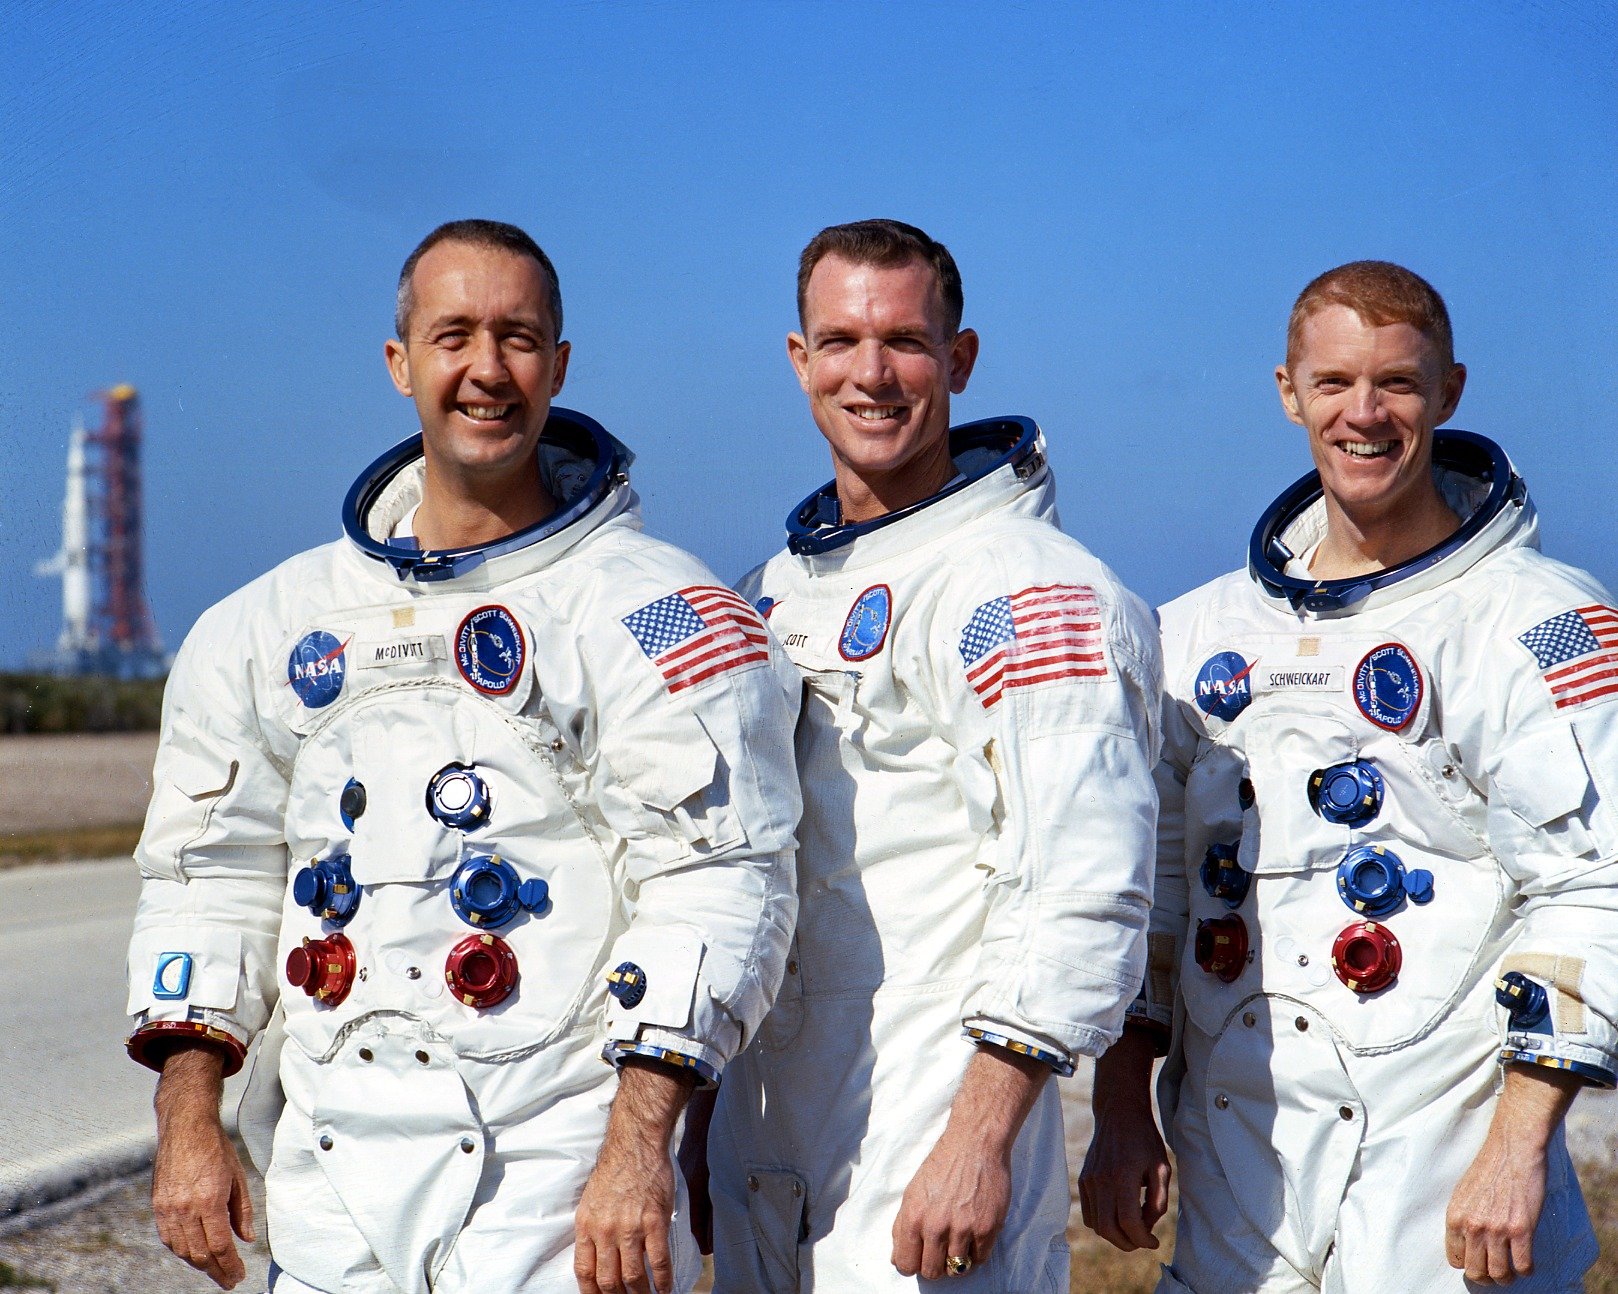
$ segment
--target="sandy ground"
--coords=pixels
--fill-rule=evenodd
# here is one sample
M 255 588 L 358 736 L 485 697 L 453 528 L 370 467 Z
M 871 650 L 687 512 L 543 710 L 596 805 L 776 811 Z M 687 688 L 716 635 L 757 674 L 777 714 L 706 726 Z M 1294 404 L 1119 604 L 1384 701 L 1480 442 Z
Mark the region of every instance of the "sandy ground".
M 151 772 L 157 744 L 157 733 L 0 736 L 0 843 L 5 835 L 137 824 L 143 819 L 151 789 Z

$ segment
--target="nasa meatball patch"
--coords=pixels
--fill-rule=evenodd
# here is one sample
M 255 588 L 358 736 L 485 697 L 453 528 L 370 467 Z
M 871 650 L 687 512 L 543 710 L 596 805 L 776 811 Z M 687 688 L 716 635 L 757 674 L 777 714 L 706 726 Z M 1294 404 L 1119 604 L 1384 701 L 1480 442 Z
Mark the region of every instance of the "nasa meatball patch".
M 316 630 L 307 634 L 293 647 L 288 660 L 288 682 L 303 705 L 311 709 L 318 709 L 330 704 L 341 692 L 346 675 L 346 649 L 351 639 L 340 642 L 332 633 Z
M 844 659 L 851 661 L 865 660 L 876 654 L 883 646 L 890 625 L 892 609 L 892 595 L 889 587 L 884 584 L 865 589 L 856 599 L 848 614 L 839 639 L 839 650 Z
M 1400 643 L 1388 643 L 1375 648 L 1364 657 L 1355 670 L 1353 688 L 1355 702 L 1362 715 L 1375 725 L 1389 731 L 1397 731 L 1406 726 L 1420 707 L 1424 690 L 1424 682 L 1419 667 L 1410 652 Z
M 1239 652 L 1227 650 L 1217 653 L 1204 662 L 1197 674 L 1194 687 L 1194 698 L 1198 708 L 1210 717 L 1228 722 L 1234 720 L 1252 701 L 1251 673 L 1257 662 L 1248 662 Z
M 490 605 L 474 610 L 463 619 L 455 635 L 455 651 L 457 667 L 464 680 L 477 690 L 488 695 L 501 696 L 510 693 L 520 679 L 526 653 L 525 640 L 520 627 L 510 612 L 502 606 Z

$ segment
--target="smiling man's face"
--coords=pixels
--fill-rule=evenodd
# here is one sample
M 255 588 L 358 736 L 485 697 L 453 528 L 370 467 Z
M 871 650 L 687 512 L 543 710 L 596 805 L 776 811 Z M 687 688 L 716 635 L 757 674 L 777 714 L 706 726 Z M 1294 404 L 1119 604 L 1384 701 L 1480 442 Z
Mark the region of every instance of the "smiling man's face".
M 1310 450 L 1329 501 L 1347 516 L 1363 520 L 1389 521 L 1427 506 L 1435 490 L 1431 472 L 1433 431 L 1453 414 L 1465 382 L 1464 366 L 1446 365 L 1433 340 L 1408 323 L 1370 324 L 1349 306 L 1331 304 L 1305 319 L 1294 364 L 1276 369 L 1276 378 L 1286 415 L 1307 430 Z
M 862 510 L 877 515 L 924 499 L 955 475 L 947 453 L 951 394 L 964 390 L 977 354 L 977 336 L 969 329 L 954 332 L 948 324 L 933 268 L 919 258 L 894 266 L 859 264 L 830 253 L 815 265 L 805 291 L 803 333 L 789 336 L 788 351 L 816 423 L 831 448 L 847 522 L 870 518 L 848 513 L 851 496 L 868 502 Z
M 444 472 L 468 481 L 503 478 L 531 469 L 537 442 L 548 418 L 551 400 L 563 387 L 570 346 L 558 340 L 551 314 L 547 273 L 539 263 L 521 253 L 450 240 L 430 248 L 415 265 L 411 283 L 413 303 L 405 339 L 387 342 L 387 360 L 395 386 L 416 403 L 430 472 Z

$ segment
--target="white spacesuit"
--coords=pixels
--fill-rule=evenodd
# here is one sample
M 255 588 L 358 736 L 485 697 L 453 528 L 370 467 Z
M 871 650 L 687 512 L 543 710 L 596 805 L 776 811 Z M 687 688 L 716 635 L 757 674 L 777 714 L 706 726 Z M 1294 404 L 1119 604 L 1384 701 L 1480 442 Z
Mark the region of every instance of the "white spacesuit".
M 961 475 L 932 499 L 874 522 L 839 527 L 829 485 L 794 513 L 790 548 L 742 583 L 805 675 L 806 695 L 796 743 L 805 799 L 799 854 L 800 918 L 781 995 L 751 1048 L 733 1064 L 721 1089 L 710 1140 L 717 1285 L 723 1294 L 917 1289 L 892 1266 L 893 1226 L 905 1189 L 940 1135 L 977 1038 L 1001 1043 L 1070 1074 L 1076 1056 L 1101 1054 L 1116 1037 L 1144 970 L 1161 658 L 1149 612 L 1096 558 L 1056 528 L 1054 486 L 1036 426 L 1021 418 L 958 427 L 950 445 Z M 1016 1143 L 1010 1212 L 992 1252 L 951 1289 L 1066 1294 L 1069 1191 L 1056 1083 L 1046 1084 Z
M 1463 525 L 1447 543 L 1398 567 L 1355 579 L 1315 583 L 1303 560 L 1325 532 L 1319 477 L 1304 477 L 1268 511 L 1254 535 L 1248 573 L 1228 574 L 1162 610 L 1167 690 L 1159 861 L 1145 997 L 1133 1009 L 1177 1034 L 1158 1094 L 1179 1167 L 1180 1213 L 1175 1260 L 1159 1291 L 1438 1291 L 1470 1288 L 1445 1259 L 1445 1213 L 1452 1191 L 1484 1141 L 1505 1061 L 1554 1066 L 1610 1087 L 1618 1061 L 1618 611 L 1595 581 L 1538 553 L 1535 511 L 1503 452 L 1482 438 L 1452 431 L 1435 438 L 1439 486 Z M 1534 1272 L 1511 1289 L 1575 1290 L 1597 1250 L 1560 1131 L 1551 1150 L 1545 1207 L 1533 1243 Z
M 691 1068 L 710 1084 L 760 1023 L 779 983 L 795 911 L 790 859 L 799 804 L 790 737 L 800 681 L 754 612 L 694 559 L 641 533 L 624 450 L 591 420 L 553 408 L 539 456 L 559 513 L 537 526 L 480 549 L 422 554 L 406 536 L 423 477 L 418 437 L 377 462 L 348 496 L 345 540 L 297 556 L 207 612 L 189 636 L 170 679 L 151 807 L 138 855 L 144 881 L 130 954 L 131 1054 L 153 1064 L 171 1039 L 210 1037 L 239 1066 L 249 1040 L 285 1015 L 279 1077 L 285 1097 L 265 1178 L 278 1292 L 572 1291 L 573 1214 L 602 1139 L 615 1082 L 603 1060 L 638 1052 Z M 682 1291 L 698 1274 L 682 1189 L 671 1240 Z

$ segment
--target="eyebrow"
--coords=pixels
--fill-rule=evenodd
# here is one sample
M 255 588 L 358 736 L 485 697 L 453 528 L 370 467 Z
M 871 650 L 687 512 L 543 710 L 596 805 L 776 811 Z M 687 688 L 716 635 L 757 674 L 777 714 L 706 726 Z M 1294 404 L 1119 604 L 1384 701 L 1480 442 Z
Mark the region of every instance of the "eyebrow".
M 425 321 L 422 330 L 429 331 L 445 327 L 462 326 L 474 326 L 486 323 L 501 325 L 517 324 L 548 335 L 549 330 L 538 314 L 513 314 L 499 316 L 492 320 L 487 320 L 483 317 L 461 313 L 437 316 Z

